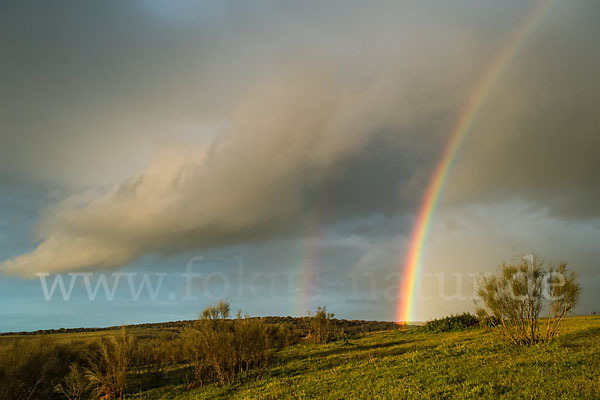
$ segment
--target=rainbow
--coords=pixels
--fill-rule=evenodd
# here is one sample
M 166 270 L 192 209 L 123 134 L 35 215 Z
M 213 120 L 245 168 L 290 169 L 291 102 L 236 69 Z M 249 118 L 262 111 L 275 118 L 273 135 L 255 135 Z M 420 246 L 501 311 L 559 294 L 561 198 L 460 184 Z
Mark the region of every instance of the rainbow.
M 318 244 L 318 232 L 313 231 L 312 236 L 304 239 L 302 263 L 300 267 L 299 282 L 297 286 L 299 287 L 299 294 L 296 298 L 295 311 L 295 316 L 305 316 L 312 311 L 310 301 L 310 297 L 317 282 Z
M 421 204 L 415 226 L 411 235 L 408 252 L 401 275 L 400 290 L 400 297 L 397 305 L 396 322 L 413 322 L 415 303 L 415 289 L 421 266 L 427 234 L 441 194 L 454 161 L 460 149 L 472 127 L 479 113 L 502 74 L 526 39 L 531 33 L 545 14 L 551 1 L 540 0 L 511 36 L 504 47 L 489 64 L 474 86 L 462 108 L 458 118 L 451 132 L 449 140 L 433 173 Z

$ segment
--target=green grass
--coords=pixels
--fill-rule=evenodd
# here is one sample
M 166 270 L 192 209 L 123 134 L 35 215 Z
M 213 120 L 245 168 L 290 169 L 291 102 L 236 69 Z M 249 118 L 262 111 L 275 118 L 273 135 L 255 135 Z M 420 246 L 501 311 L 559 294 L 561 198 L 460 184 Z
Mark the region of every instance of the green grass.
M 14 342 L 36 341 L 41 339 L 51 341 L 59 344 L 63 344 L 81 341 L 82 342 L 95 341 L 103 337 L 116 336 L 122 334 L 120 329 L 109 330 L 70 333 L 57 333 L 34 335 L 28 335 L 12 334 L 0 336 L 0 346 Z M 158 329 L 136 328 L 127 328 L 127 333 L 132 335 L 141 340 L 174 335 L 172 331 Z
M 528 347 L 513 347 L 499 342 L 497 333 L 476 329 L 461 332 L 429 333 L 417 328 L 404 331 L 389 331 L 369 333 L 345 343 L 341 341 L 324 345 L 302 343 L 282 351 L 266 370 L 253 373 L 228 386 L 210 385 L 190 391 L 186 390 L 184 385 L 167 385 L 127 398 L 144 399 L 353 399 L 480 399 L 484 398 L 505 399 L 600 399 L 600 317 L 575 317 L 566 320 L 561 336 L 555 342 Z
M 211 384 L 188 392 L 184 383 L 185 365 L 172 366 L 171 373 L 160 387 L 147 391 L 128 395 L 128 399 L 147 400 L 170 399 L 188 400 L 195 399 L 454 399 L 600 399 L 600 317 L 573 317 L 565 320 L 561 335 L 555 342 L 528 347 L 514 347 L 500 342 L 496 332 L 477 329 L 443 333 L 428 332 L 421 328 L 366 333 L 356 338 L 322 345 L 304 342 L 279 352 L 265 369 L 251 372 L 229 385 L 223 386 Z M 0 346 L 16 341 L 49 340 L 60 343 L 93 341 L 103 336 L 120 334 L 118 330 L 94 332 L 61 333 L 38 336 L 0 336 Z M 128 331 L 141 340 L 167 335 L 171 336 L 174 332 L 158 329 L 134 328 Z

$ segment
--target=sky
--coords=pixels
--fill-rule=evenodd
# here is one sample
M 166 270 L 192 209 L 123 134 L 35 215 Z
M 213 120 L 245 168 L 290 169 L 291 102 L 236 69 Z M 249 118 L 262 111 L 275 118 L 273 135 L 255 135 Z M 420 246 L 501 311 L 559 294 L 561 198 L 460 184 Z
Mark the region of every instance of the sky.
M 473 283 L 477 276 L 534 253 L 549 265 L 565 261 L 579 275 L 583 290 L 576 314 L 600 311 L 600 102 L 600 4 L 594 0 L 478 1 L 171 1 L 60 1 L 3 1 L 0 9 L 0 331 L 102 326 L 196 318 L 201 309 L 223 298 L 248 315 L 305 315 L 320 305 L 346 319 L 395 320 L 404 267 L 422 201 L 454 128 L 491 61 L 511 42 L 517 46 L 481 104 L 449 170 L 423 248 L 414 318 L 420 321 L 474 309 Z M 527 33 L 515 39 L 520 26 L 532 13 L 536 18 Z

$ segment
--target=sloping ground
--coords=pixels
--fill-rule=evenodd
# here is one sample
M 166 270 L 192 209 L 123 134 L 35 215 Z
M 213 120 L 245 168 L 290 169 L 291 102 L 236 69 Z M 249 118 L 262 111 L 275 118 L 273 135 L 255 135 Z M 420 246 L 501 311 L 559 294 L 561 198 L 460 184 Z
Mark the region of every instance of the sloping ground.
M 119 326 L 92 328 L 69 328 L 40 330 L 28 332 L 0 332 L 0 344 L 4 340 L 13 338 L 20 339 L 28 337 L 42 336 L 68 340 L 78 337 L 87 338 L 97 336 L 102 336 L 113 335 L 124 327 L 130 332 L 134 332 L 137 334 L 154 336 L 164 333 L 178 333 L 185 328 L 193 325 L 198 320 L 184 320 L 167 322 L 136 324 Z M 339 330 L 343 330 L 346 334 L 351 335 L 368 332 L 394 329 L 397 327 L 396 323 L 388 321 L 374 321 L 334 319 L 333 323 Z M 251 317 L 251 319 L 261 319 L 267 324 L 287 324 L 294 327 L 304 336 L 309 332 L 309 317 L 291 317 L 267 316 L 265 317 Z
M 561 337 L 553 343 L 527 347 L 512 347 L 499 342 L 497 333 L 478 330 L 437 334 L 423 332 L 419 329 L 369 333 L 345 343 L 341 341 L 325 345 L 301 344 L 282 351 L 271 367 L 254 376 L 249 376 L 230 386 L 211 385 L 188 392 L 183 385 L 163 387 L 139 394 L 134 398 L 141 399 L 389 399 L 488 399 L 596 399 L 600 398 L 600 317 L 576 317 L 566 319 Z

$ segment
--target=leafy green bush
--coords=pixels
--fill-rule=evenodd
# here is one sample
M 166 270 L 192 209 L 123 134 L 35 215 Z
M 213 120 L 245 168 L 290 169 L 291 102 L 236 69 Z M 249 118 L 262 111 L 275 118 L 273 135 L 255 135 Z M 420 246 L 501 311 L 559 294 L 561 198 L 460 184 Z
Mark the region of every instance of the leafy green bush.
M 453 315 L 429 321 L 425 324 L 424 329 L 430 332 L 444 332 L 459 331 L 479 326 L 479 320 L 475 315 L 465 312 L 465 313 Z

